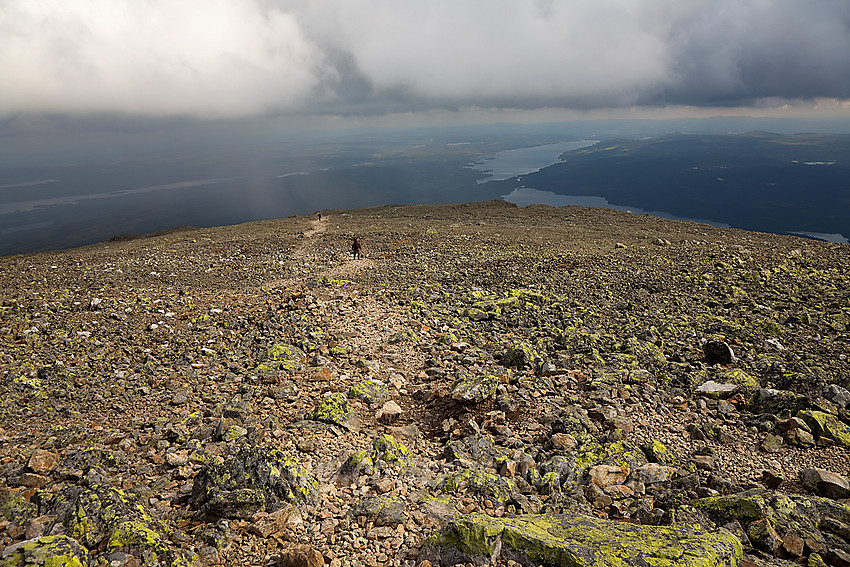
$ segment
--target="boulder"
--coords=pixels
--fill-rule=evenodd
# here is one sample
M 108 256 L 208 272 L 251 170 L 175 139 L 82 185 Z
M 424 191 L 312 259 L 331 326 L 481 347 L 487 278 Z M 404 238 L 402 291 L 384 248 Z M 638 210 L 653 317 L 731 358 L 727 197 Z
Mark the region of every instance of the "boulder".
M 90 559 L 87 549 L 76 540 L 65 535 L 53 535 L 40 537 L 20 542 L 6 548 L 0 558 L 0 564 L 4 565 L 25 567 L 34 566 L 89 567 Z
M 357 431 L 359 428 L 359 421 L 347 397 L 343 393 L 336 392 L 326 395 L 307 417 L 307 419 L 338 426 L 351 431 Z
M 741 541 L 727 531 L 709 532 L 691 525 L 663 526 L 648 526 L 608 520 L 582 515 L 524 515 L 511 518 L 496 518 L 481 514 L 460 516 L 426 542 L 423 558 L 440 565 L 452 565 L 463 562 L 514 561 L 527 565 L 577 567 L 605 565 L 636 566 L 656 565 L 699 566 L 737 566 L 743 557 Z
M 196 555 L 180 550 L 174 550 L 169 547 L 165 526 L 155 519 L 145 506 L 111 484 L 102 470 L 93 467 L 86 474 L 81 485 L 71 485 L 47 498 L 42 506 L 43 510 L 54 517 L 64 526 L 65 534 L 89 549 L 97 548 L 108 554 L 114 551 L 127 551 L 137 557 L 144 558 L 152 563 L 158 560 L 167 564 L 182 565 L 197 565 L 198 561 Z M 64 541 L 63 546 L 73 547 L 72 542 Z
M 516 489 L 515 483 L 509 479 L 477 469 L 463 469 L 458 472 L 446 476 L 437 483 L 436 488 L 447 493 L 457 493 L 466 492 L 472 495 L 483 497 L 502 504 L 508 503 Z
M 774 552 L 776 542 L 770 530 L 779 535 L 781 540 L 788 539 L 789 534 L 804 541 L 807 548 L 813 551 L 822 550 L 850 549 L 850 542 L 843 536 L 829 531 L 831 523 L 850 524 L 850 507 L 839 503 L 834 500 L 817 496 L 792 495 L 763 489 L 755 489 L 734 494 L 704 498 L 692 501 L 691 505 L 702 512 L 718 525 L 725 525 L 735 521 L 741 524 L 750 538 L 760 540 L 758 547 L 764 551 Z
M 483 375 L 473 375 L 462 373 L 452 385 L 452 391 L 451 395 L 453 400 L 466 404 L 478 404 L 490 399 L 494 399 L 496 395 L 499 383 L 499 379 L 495 376 L 491 374 Z
M 835 384 L 830 384 L 826 390 L 825 397 L 837 406 L 843 409 L 850 409 L 850 391 L 842 387 Z
M 711 380 L 709 380 L 696 388 L 696 392 L 710 398 L 728 397 L 734 394 L 740 390 L 740 386 L 734 383 L 721 383 Z
M 833 440 L 839 445 L 846 447 L 850 447 L 850 427 L 841 421 L 834 415 L 819 411 L 807 410 L 802 410 L 796 415 L 804 420 L 811 429 L 815 437 L 825 437 Z
M 353 385 L 349 388 L 348 397 L 352 399 L 358 399 L 372 406 L 376 406 L 389 398 L 389 391 L 387 386 L 383 381 L 375 379 L 367 379 Z
M 409 466 L 411 459 L 411 455 L 409 449 L 404 445 L 400 443 L 391 435 L 387 434 L 383 434 L 373 440 L 373 453 L 372 458 L 374 462 L 381 460 L 390 464 L 398 464 L 404 466 Z
M 800 480 L 804 488 L 809 491 L 828 498 L 845 498 L 850 497 L 850 484 L 846 478 L 821 468 L 808 468 L 800 471 Z
M 201 516 L 209 519 L 228 518 L 249 518 L 255 513 L 261 511 L 269 513 L 277 511 L 288 503 L 312 502 L 318 487 L 318 482 L 301 466 L 287 457 L 278 448 L 258 447 L 245 447 L 220 464 L 210 463 L 201 468 L 194 480 L 190 504 Z
M 718 364 L 725 365 L 731 364 L 735 362 L 736 358 L 732 349 L 726 342 L 718 340 L 708 340 L 703 345 L 703 350 L 705 357 L 706 363 L 710 365 Z

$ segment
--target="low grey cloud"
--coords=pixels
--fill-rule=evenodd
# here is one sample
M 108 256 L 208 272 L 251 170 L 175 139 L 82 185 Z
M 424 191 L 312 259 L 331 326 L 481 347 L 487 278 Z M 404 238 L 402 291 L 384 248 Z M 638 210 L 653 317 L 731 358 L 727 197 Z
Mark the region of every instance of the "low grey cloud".
M 144 116 L 234 117 L 278 113 L 384 113 L 446 108 L 563 108 L 586 109 L 640 105 L 744 106 L 777 99 L 850 98 L 850 4 L 845 0 L 601 0 L 590 2 L 543 0 L 435 0 L 416 2 L 397 0 L 78 0 L 50 1 L 6 0 L 0 4 L 0 71 L 3 77 L 0 117 L 28 113 L 87 114 L 105 113 Z

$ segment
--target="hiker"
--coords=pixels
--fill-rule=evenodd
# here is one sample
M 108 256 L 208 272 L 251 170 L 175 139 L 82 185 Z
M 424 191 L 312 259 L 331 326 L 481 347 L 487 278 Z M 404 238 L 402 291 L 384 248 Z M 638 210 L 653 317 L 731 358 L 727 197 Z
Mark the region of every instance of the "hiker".
M 321 221 L 322 217 L 322 216 L 321 212 L 317 212 L 316 215 L 317 213 L 317 220 Z
M 361 249 L 362 249 L 360 240 L 358 237 L 354 236 L 352 241 L 351 250 L 354 259 L 362 258 Z

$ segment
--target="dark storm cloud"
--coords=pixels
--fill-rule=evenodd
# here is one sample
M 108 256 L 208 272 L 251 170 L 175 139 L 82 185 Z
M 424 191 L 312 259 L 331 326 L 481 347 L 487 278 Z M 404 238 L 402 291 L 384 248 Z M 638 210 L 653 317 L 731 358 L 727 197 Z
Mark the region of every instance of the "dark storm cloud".
M 269 113 L 384 113 L 446 108 L 591 108 L 674 104 L 700 106 L 760 104 L 778 99 L 850 98 L 850 4 L 845 0 L 609 0 L 589 2 L 530 0 L 432 0 L 426 3 L 395 0 L 149 0 L 75 0 L 55 1 L 7 0 L 0 5 L 0 67 L 4 85 L 0 103 L 0 117 L 27 113 L 92 114 L 105 113 L 150 116 L 239 117 Z

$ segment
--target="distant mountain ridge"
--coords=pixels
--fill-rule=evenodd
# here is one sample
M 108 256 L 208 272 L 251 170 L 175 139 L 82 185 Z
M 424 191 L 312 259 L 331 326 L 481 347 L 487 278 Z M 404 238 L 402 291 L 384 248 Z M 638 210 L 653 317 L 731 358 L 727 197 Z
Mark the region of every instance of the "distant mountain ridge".
M 564 195 L 591 195 L 605 197 L 611 204 L 663 211 L 689 218 L 705 218 L 750 230 L 778 233 L 835 233 L 850 237 L 850 134 L 806 134 L 786 135 L 755 131 L 737 135 L 706 135 L 675 133 L 643 140 L 616 139 L 604 140 L 593 146 L 561 154 L 560 163 L 506 182 Z

